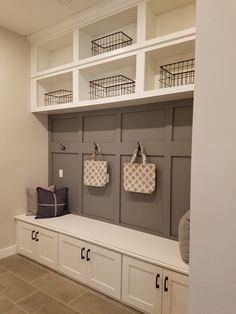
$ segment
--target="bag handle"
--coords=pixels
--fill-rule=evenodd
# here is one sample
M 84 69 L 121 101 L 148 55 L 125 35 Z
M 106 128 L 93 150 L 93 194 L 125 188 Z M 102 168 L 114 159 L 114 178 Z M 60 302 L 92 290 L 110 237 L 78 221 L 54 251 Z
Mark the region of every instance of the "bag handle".
M 102 160 L 102 157 L 100 148 L 96 143 L 95 149 L 94 147 L 94 152 L 93 152 L 91 160 L 94 161 L 95 161 L 95 159 L 96 153 L 98 155 L 100 160 Z
M 142 158 L 142 162 L 143 164 L 147 164 L 147 158 L 143 147 L 140 143 L 140 150 Z M 138 148 L 136 149 L 135 150 L 131 159 L 131 163 L 134 163 L 136 160 L 139 150 Z

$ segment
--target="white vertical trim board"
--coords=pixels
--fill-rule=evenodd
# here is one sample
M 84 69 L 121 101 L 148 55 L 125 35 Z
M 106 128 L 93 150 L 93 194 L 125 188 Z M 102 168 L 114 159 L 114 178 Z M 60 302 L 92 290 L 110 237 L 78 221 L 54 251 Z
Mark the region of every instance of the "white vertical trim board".
M 9 247 L 1 249 L 0 250 L 0 259 L 16 254 L 16 245 L 14 245 Z

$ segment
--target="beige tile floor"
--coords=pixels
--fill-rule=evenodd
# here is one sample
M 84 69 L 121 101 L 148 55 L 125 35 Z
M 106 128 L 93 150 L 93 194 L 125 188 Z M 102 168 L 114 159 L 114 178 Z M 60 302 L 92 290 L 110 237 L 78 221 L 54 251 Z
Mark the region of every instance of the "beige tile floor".
M 112 314 L 139 314 L 139 312 L 99 293 L 51 270 L 19 255 L 15 255 L 4 259 L 0 259 L 0 314 L 22 314 L 26 313 L 35 314 Z

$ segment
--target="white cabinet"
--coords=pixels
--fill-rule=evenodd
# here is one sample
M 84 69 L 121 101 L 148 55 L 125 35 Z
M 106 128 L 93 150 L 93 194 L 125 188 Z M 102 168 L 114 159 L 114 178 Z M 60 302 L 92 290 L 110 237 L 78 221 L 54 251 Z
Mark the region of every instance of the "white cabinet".
M 161 304 L 162 282 L 162 268 L 130 257 L 124 256 L 123 259 L 123 265 L 122 288 L 122 300 L 126 303 L 139 309 L 147 313 L 161 313 Z
M 33 216 L 21 216 L 17 223 L 17 252 L 42 264 L 59 271 L 71 278 L 89 286 L 94 289 L 139 310 L 143 313 L 158 314 L 187 314 L 188 301 L 188 276 L 177 271 L 187 273 L 186 265 L 180 260 L 179 249 L 176 242 L 149 235 L 147 238 L 136 231 L 132 230 L 122 237 L 123 227 L 112 228 L 107 224 L 70 214 L 63 217 L 47 220 L 41 220 L 37 223 L 40 227 L 36 226 Z M 153 245 L 163 249 L 153 259 Z M 141 251 L 132 244 L 138 239 L 141 244 Z M 153 264 L 142 260 L 144 257 L 156 261 Z M 166 269 L 164 265 L 169 265 L 178 271 Z M 108 238 L 112 241 L 106 241 L 104 235 Z M 99 246 L 103 242 L 106 248 Z M 94 243 L 84 240 L 89 238 Z M 132 246 L 126 245 L 129 240 Z M 132 257 L 127 255 L 129 251 Z M 144 246 L 147 250 L 143 251 Z
M 57 232 L 52 231 L 39 227 L 18 221 L 17 226 L 17 249 L 18 253 L 35 260 L 44 265 L 57 270 L 57 246 L 58 236 Z
M 84 261 L 85 259 L 86 248 L 85 247 L 85 242 L 68 236 L 62 235 L 60 233 L 59 238 L 59 250 L 58 257 L 59 261 L 58 266 L 58 270 L 68 276 L 83 283 L 87 282 L 86 281 L 85 272 L 85 267 L 86 265 Z
M 59 234 L 59 271 L 67 275 L 88 285 L 93 288 L 98 290 L 117 299 L 120 299 L 121 281 L 121 254 L 112 251 L 74 238 Z
M 136 259 L 125 256 L 123 258 L 122 294 L 122 301 L 146 313 L 157 314 L 187 314 L 187 304 L 188 282 L 188 276 L 177 273 Z
M 168 270 L 164 269 L 166 270 L 163 270 L 163 293 L 162 300 L 163 298 L 162 305 L 162 314 L 187 314 L 188 312 L 188 276 L 177 273 L 173 271 Z

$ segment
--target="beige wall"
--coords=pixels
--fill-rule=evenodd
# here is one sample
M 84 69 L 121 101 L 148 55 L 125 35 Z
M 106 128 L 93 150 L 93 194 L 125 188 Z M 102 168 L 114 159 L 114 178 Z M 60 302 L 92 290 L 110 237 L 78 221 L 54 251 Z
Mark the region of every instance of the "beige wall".
M 37 117 L 30 113 L 30 50 L 28 42 L 22 37 L 0 27 L 0 129 L 0 249 L 16 244 L 15 233 L 14 215 L 25 212 L 26 204 L 26 197 L 25 193 L 26 187 L 35 184 L 47 184 L 48 165 L 47 130 L 47 117 Z
M 190 307 L 189 314 L 236 314 L 236 41 L 235 37 L 236 25 L 236 0 L 220 1 L 211 0 L 199 1 L 197 7 L 197 42 L 196 49 L 197 67 L 195 91 L 193 133 L 192 166 L 191 199 L 191 237 L 190 282 Z

